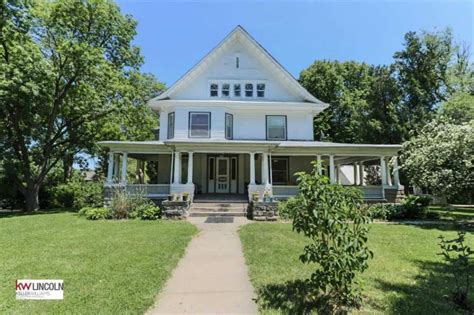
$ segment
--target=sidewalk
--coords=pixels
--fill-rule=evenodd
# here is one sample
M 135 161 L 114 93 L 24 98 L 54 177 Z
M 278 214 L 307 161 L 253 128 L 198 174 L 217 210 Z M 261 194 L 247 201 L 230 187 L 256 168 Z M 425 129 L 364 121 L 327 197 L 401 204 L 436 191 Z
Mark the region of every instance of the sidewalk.
M 257 314 L 257 307 L 252 299 L 255 298 L 253 288 L 250 283 L 240 241 L 237 232 L 239 226 L 248 222 L 246 218 L 234 218 L 234 223 L 203 223 L 207 218 L 189 218 L 188 220 L 197 226 L 200 230 L 199 234 L 190 242 L 185 255 L 179 263 L 158 299 L 155 305 L 147 314 L 175 314 L 179 313 L 208 314 L 214 313 L 239 314 Z

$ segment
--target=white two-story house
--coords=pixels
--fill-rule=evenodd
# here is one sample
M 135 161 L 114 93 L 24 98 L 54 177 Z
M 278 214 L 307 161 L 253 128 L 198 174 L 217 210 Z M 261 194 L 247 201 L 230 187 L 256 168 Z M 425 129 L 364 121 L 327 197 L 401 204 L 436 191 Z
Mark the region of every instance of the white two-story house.
M 161 198 L 170 194 L 188 192 L 192 198 L 212 194 L 235 194 L 247 198 L 256 192 L 261 196 L 265 191 L 277 198 L 284 198 L 297 193 L 295 172 L 312 170 L 311 160 L 321 161 L 323 166 L 320 171 L 326 174 L 332 182 L 358 186 L 363 190 L 366 199 L 389 200 L 394 199 L 399 186 L 397 154 L 401 147 L 397 145 L 348 144 L 313 141 L 313 118 L 329 106 L 314 97 L 255 40 L 239 25 L 209 53 L 173 85 L 159 96 L 149 101 L 149 106 L 159 114 L 160 124 L 159 140 L 153 141 L 130 142 L 124 141 L 104 141 L 99 144 L 110 149 L 107 186 L 120 185 L 132 192 L 140 190 L 150 197 Z M 148 161 L 157 161 L 158 174 L 156 182 L 146 182 L 146 176 L 127 182 L 127 161 L 132 158 L 138 160 L 139 171 L 143 172 Z M 370 165 L 378 165 L 382 184 L 374 186 L 366 184 L 364 169 Z

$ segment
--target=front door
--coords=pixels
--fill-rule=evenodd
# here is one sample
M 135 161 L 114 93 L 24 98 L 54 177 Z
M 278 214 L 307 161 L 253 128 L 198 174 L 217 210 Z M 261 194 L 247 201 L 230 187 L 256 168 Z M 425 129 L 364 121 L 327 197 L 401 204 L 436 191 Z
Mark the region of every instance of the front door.
M 216 162 L 217 174 L 216 193 L 229 193 L 229 187 L 230 189 L 229 180 L 229 157 L 217 157 Z

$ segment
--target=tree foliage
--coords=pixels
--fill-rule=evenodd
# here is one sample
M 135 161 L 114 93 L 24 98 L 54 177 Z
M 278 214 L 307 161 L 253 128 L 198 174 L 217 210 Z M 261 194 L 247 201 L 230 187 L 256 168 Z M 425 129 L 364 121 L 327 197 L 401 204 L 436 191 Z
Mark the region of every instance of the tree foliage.
M 394 54 L 394 60 L 391 65 L 383 66 L 370 65 L 353 61 L 342 62 L 334 61 L 316 61 L 309 67 L 301 72 L 299 81 L 308 91 L 321 100 L 331 105 L 314 119 L 315 139 L 326 141 L 353 143 L 399 143 L 408 139 L 436 116 L 440 105 L 458 93 L 465 93 L 452 102 L 465 104 L 474 91 L 474 73 L 468 57 L 468 50 L 455 44 L 450 30 L 440 32 L 410 32 L 405 35 L 404 48 Z
M 328 178 L 318 174 L 318 165 L 314 163 L 314 170 L 309 174 L 302 172 L 298 174 L 298 180 L 299 194 L 292 202 L 293 229 L 309 238 L 310 242 L 305 248 L 300 258 L 304 263 L 316 263 L 317 267 L 309 280 L 314 290 L 308 293 L 314 297 L 318 306 L 318 312 L 330 314 L 339 313 L 353 307 L 361 306 L 361 294 L 357 279 L 357 275 L 364 271 L 368 266 L 368 259 L 373 255 L 366 245 L 367 239 L 369 217 L 361 211 L 362 197 L 360 190 L 350 188 L 346 188 L 339 184 L 329 184 Z
M 79 1 L 43 1 L 34 2 L 9 0 L 1 2 L 0 42 L 0 141 L 2 150 L 0 158 L 4 161 L 4 166 L 16 186 L 25 197 L 28 211 L 38 209 L 38 192 L 50 170 L 67 157 L 74 157 L 79 152 L 96 153 L 95 140 L 103 138 L 114 139 L 126 137 L 142 139 L 147 137 L 143 127 L 148 127 L 155 120 L 143 105 L 145 98 L 156 93 L 161 87 L 152 77 L 140 74 L 139 70 L 142 60 L 139 49 L 131 44 L 136 32 L 136 23 L 130 16 L 121 14 L 117 5 L 105 0 Z M 125 137 L 118 130 L 125 123 L 128 130 Z
M 433 121 L 423 128 L 419 135 L 404 143 L 402 156 L 403 168 L 407 174 L 411 183 L 419 187 L 427 188 L 431 190 L 436 194 L 451 197 L 461 193 L 470 193 L 474 190 L 474 119 L 468 123 L 460 124 L 453 124 L 448 122 L 438 121 Z

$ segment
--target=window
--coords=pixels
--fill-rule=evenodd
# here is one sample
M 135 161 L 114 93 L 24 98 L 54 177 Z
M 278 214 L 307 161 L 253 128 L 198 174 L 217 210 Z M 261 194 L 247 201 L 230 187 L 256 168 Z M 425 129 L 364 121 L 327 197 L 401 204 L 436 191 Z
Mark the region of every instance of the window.
M 279 158 L 272 157 L 271 161 L 272 165 L 271 164 L 272 170 L 272 184 L 274 184 L 287 185 L 288 183 L 288 158 L 284 157 L 277 157 Z
M 167 138 L 170 139 L 174 138 L 175 120 L 175 113 L 173 112 L 168 114 L 168 119 L 167 134 Z
M 234 84 L 234 96 L 236 97 L 240 97 L 241 95 L 241 85 L 239 84 Z
M 249 83 L 248 83 L 246 84 L 245 85 L 245 96 L 248 97 L 253 97 L 253 84 Z
M 266 134 L 267 140 L 286 140 L 286 116 L 282 115 L 277 116 L 275 115 L 267 115 L 266 118 Z
M 232 139 L 233 137 L 233 115 L 231 114 L 226 113 L 225 116 L 225 135 L 226 139 Z
M 237 58 L 236 56 L 236 68 L 239 68 L 239 61 L 240 61 L 238 56 Z
M 217 97 L 218 95 L 218 84 L 213 83 L 211 84 L 210 85 L 210 96 L 213 97 Z
M 189 112 L 189 137 L 210 137 L 211 123 L 211 114 L 208 112 Z
M 226 84 L 228 83 L 222 85 L 222 96 L 225 97 L 229 97 L 230 95 L 230 84 Z
M 262 84 L 257 84 L 257 97 L 264 97 L 265 95 L 265 84 L 261 83 Z

